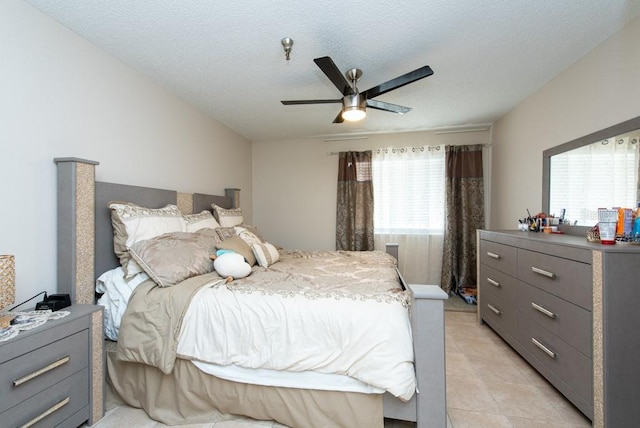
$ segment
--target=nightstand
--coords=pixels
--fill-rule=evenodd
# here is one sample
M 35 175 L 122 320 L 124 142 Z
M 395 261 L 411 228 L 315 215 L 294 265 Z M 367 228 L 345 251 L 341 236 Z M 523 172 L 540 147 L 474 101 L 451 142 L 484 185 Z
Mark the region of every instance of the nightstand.
M 92 425 L 104 415 L 104 363 L 103 352 L 102 307 L 94 305 L 73 305 L 63 309 L 71 314 L 58 320 L 49 320 L 44 324 L 31 330 L 21 332 L 16 338 L 0 343 L 0 425 L 5 426 L 43 426 L 77 427 L 85 422 Z

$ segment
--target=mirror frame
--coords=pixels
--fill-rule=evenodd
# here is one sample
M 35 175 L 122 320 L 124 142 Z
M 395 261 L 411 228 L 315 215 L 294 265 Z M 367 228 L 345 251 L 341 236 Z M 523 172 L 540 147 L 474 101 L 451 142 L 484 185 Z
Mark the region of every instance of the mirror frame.
M 562 153 L 591 144 L 595 142 L 640 129 L 640 116 L 628 120 L 609 127 L 593 133 L 543 151 L 543 166 L 542 189 L 542 212 L 548 213 L 550 201 L 550 174 L 551 156 Z M 562 225 L 561 230 L 569 234 L 585 235 L 593 226 L 576 226 Z

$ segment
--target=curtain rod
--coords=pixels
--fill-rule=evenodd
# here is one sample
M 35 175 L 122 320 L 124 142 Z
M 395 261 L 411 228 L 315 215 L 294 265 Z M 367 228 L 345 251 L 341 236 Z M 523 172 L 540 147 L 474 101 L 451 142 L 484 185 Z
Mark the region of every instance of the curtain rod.
M 372 152 L 376 150 L 380 150 L 389 148 L 394 149 L 398 149 L 400 148 L 390 147 L 379 147 L 381 148 L 370 149 Z M 330 156 L 339 155 L 340 152 L 327 152 L 327 156 Z M 440 145 L 429 145 L 419 146 L 422 147 L 434 147 L 443 146 L 443 144 L 438 144 Z M 481 144 L 481 146 L 486 147 L 491 147 L 491 144 L 487 143 L 483 144 Z M 456 144 L 460 146 L 467 145 L 475 145 L 473 144 Z

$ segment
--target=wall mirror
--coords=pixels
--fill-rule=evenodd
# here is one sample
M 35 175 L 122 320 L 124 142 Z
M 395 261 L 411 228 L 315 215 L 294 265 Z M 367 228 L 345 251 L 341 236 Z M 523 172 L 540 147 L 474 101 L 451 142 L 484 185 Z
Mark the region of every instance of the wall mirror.
M 560 217 L 564 212 L 564 217 L 571 225 L 591 227 L 597 223 L 597 209 L 614 207 L 635 208 L 640 200 L 639 174 L 640 164 L 640 116 L 635 118 L 544 151 L 543 156 L 543 170 L 542 211 Z

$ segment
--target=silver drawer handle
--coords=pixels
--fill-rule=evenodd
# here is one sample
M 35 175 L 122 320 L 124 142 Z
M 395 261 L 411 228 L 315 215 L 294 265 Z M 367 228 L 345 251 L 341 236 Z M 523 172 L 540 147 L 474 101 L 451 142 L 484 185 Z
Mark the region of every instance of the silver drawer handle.
M 70 402 L 70 398 L 67 397 L 47 410 L 36 417 L 32 419 L 19 428 L 28 428 L 34 425 L 40 421 L 58 410 Z
M 501 257 L 501 256 L 495 253 L 489 252 L 485 253 L 490 257 L 496 259 L 500 259 Z
M 66 356 L 32 373 L 13 381 L 14 387 L 17 387 L 35 378 L 56 368 L 60 366 L 69 362 L 71 357 Z
M 487 304 L 487 307 L 497 315 L 501 315 L 501 311 L 497 309 L 493 306 L 491 304 Z
M 534 338 L 532 338 L 532 343 L 535 345 L 549 356 L 555 360 L 556 354 L 550 350 L 549 349 Z
M 538 268 L 532 266 L 531 268 L 533 272 L 553 279 L 554 278 L 557 276 L 554 273 Z
M 531 302 L 531 306 L 535 309 L 547 316 L 553 319 L 555 319 L 556 314 L 533 302 Z
M 496 281 L 488 277 L 487 278 L 487 282 L 488 282 L 492 285 L 497 286 L 495 287 L 500 287 L 500 283 L 499 283 Z

